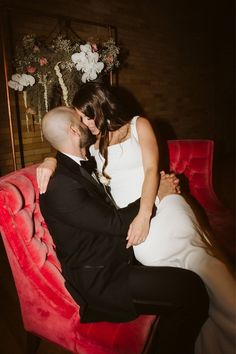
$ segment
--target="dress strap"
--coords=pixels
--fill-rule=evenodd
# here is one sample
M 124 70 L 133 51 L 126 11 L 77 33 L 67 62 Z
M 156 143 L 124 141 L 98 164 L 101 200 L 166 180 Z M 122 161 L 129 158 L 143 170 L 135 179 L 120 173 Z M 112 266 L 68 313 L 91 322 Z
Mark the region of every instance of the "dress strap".
M 137 141 L 140 139 L 138 139 L 137 124 L 137 119 L 140 117 L 138 116 L 134 116 L 131 121 L 131 136 L 134 136 Z

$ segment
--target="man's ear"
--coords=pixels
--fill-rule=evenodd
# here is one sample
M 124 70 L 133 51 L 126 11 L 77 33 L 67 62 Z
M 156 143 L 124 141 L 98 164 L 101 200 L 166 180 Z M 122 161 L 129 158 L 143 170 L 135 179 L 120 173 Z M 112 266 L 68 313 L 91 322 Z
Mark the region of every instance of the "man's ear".
M 71 129 L 72 134 L 75 134 L 80 136 L 81 134 L 79 128 L 75 125 L 71 124 L 70 127 L 70 131 Z
M 74 108 L 79 117 L 81 116 L 81 112 L 75 107 Z

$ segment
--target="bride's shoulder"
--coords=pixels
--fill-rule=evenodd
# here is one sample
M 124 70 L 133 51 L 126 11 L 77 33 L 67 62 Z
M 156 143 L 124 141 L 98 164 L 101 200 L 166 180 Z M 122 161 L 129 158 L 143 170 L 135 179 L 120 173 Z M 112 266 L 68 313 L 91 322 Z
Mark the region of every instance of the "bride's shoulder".
M 134 123 L 132 124 L 139 122 L 146 121 L 149 119 L 143 116 L 137 115 L 135 116 L 131 119 L 130 123 Z
M 137 127 L 138 130 L 139 126 L 141 128 L 145 127 L 150 126 L 150 122 L 149 121 L 146 117 L 140 116 L 137 116 L 133 118 L 136 118 L 135 123 Z
M 147 119 L 148 118 L 146 118 L 142 116 L 137 116 L 133 117 L 130 123 L 131 131 L 131 135 L 134 135 L 137 140 L 139 140 L 140 132 L 141 134 L 142 130 L 146 130 L 147 124 L 149 123 Z
M 153 133 L 153 129 L 151 124 L 148 118 L 142 116 L 138 116 L 135 123 L 135 127 L 136 133 L 138 139 L 138 141 L 140 137 L 143 136 L 149 135 Z

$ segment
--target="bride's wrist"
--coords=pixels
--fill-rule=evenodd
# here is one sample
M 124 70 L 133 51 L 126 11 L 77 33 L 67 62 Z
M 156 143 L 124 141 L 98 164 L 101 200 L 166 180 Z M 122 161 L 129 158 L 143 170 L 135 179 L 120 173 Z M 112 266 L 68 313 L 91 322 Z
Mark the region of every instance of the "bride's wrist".
M 54 163 L 55 165 L 55 157 L 45 157 L 44 160 L 44 162 Z
M 151 218 L 152 212 L 151 210 L 139 210 L 138 216 L 143 218 L 144 219 L 149 220 Z
M 56 168 L 56 159 L 53 157 L 46 157 L 43 162 L 42 164 L 44 168 L 45 167 L 46 167 L 50 169 L 54 172 L 54 171 Z

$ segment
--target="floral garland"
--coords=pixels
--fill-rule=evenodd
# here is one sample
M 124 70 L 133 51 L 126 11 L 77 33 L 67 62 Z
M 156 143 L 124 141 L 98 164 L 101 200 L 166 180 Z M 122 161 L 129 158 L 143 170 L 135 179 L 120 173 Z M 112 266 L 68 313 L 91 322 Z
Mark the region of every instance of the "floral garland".
M 85 42 L 81 40 L 77 42 L 73 42 L 60 34 L 49 43 L 45 40 L 38 38 L 34 34 L 24 36 L 20 45 L 16 47 L 16 54 L 14 62 L 14 66 L 16 71 L 8 82 L 8 86 L 16 91 L 23 92 L 23 99 L 26 111 L 26 123 L 28 131 L 29 114 L 37 117 L 36 122 L 40 123 L 43 115 L 50 109 L 60 104 L 71 105 L 75 93 L 81 83 L 94 80 L 119 67 L 119 62 L 118 57 L 120 49 L 116 45 L 112 38 L 102 43 Z

